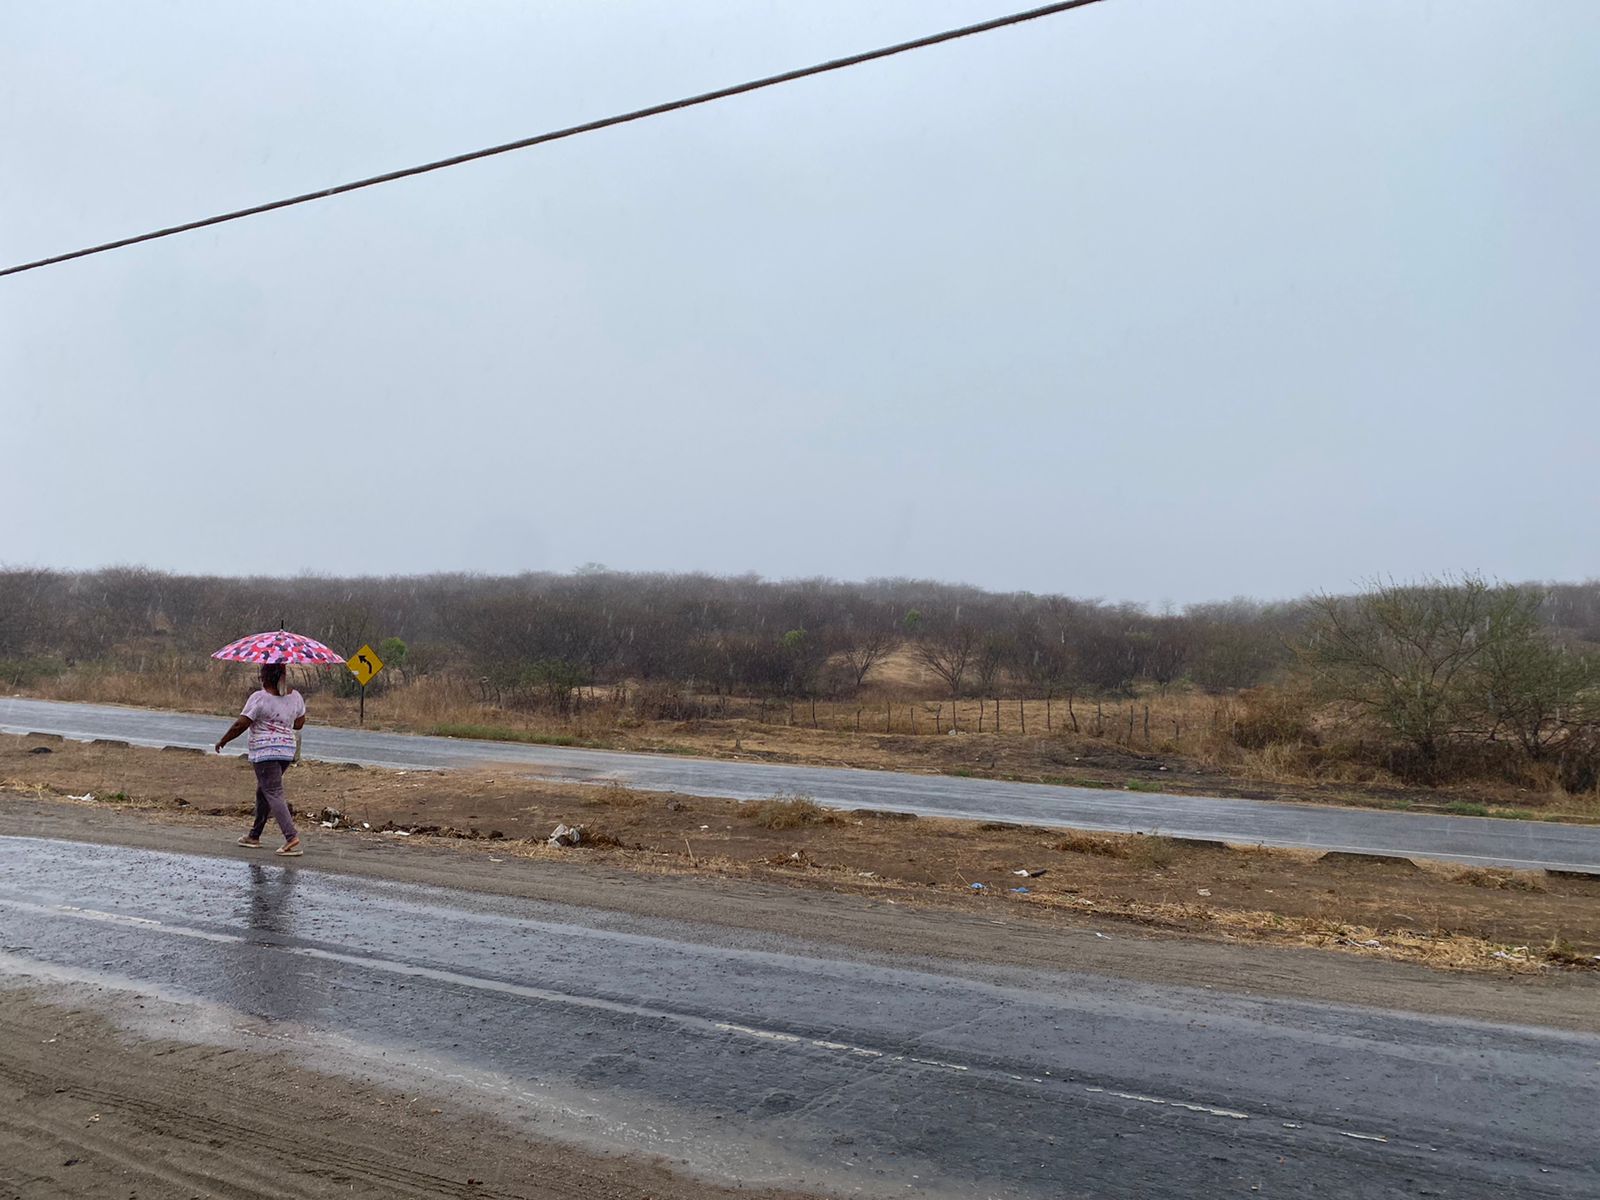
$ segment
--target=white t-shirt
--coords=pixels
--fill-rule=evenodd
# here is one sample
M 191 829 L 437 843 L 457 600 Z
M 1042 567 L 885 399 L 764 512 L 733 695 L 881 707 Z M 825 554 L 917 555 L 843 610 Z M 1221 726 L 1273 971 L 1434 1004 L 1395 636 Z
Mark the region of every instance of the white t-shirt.
M 307 713 L 303 697 L 296 690 L 280 697 L 263 688 L 250 695 L 241 714 L 252 720 L 248 738 L 248 757 L 250 762 L 273 761 L 293 761 L 296 752 L 294 722 Z

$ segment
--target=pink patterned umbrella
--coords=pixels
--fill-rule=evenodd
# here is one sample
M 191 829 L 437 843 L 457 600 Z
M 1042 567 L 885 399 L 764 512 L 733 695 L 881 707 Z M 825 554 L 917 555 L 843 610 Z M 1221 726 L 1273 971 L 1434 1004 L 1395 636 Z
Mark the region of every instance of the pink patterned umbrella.
M 327 646 L 314 639 L 280 629 L 246 636 L 213 653 L 212 658 L 221 660 L 262 664 L 273 663 L 304 665 L 333 666 L 343 664 L 345 659 Z

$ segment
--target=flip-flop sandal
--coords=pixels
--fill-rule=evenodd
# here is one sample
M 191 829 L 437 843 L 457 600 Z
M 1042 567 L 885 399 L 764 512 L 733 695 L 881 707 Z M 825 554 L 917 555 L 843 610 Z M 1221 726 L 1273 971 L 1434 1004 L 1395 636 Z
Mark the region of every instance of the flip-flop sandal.
M 274 853 L 279 856 L 303 856 L 303 851 L 297 838 L 295 842 L 287 843 L 282 847 L 278 848 Z
M 248 848 L 259 848 L 261 845 L 259 839 L 252 839 L 247 836 L 243 836 L 237 840 L 237 845 Z

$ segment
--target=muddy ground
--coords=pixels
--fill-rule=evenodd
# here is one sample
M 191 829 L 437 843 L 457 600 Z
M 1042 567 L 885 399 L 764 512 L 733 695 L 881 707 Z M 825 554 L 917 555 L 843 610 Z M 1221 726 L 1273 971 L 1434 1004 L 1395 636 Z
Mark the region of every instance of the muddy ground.
M 404 1093 L 378 1082 L 306 1070 L 265 1039 L 252 1049 L 146 1037 L 119 1030 L 88 1006 L 160 1007 L 157 1003 L 14 987 L 0 995 L 0 1200 L 65 1200 L 82 1197 L 177 1200 L 208 1196 L 238 1200 L 477 1197 L 505 1200 L 697 1200 L 737 1195 L 748 1200 L 801 1200 L 800 1193 L 727 1189 L 673 1174 L 659 1164 L 586 1152 L 569 1144 L 540 1141 L 441 1094 Z
M 499 777 L 483 772 L 402 772 L 309 762 L 290 771 L 286 786 L 306 828 L 307 862 L 357 839 L 411 845 L 442 842 L 463 855 L 613 867 L 642 875 L 687 875 L 862 895 L 902 905 L 1006 914 L 1043 922 L 1326 949 L 1461 970 L 1532 973 L 1600 967 L 1600 879 L 1280 851 L 1199 846 L 1157 838 L 1077 835 L 1027 827 L 818 810 L 804 802 L 750 804 Z M 237 836 L 253 805 L 253 778 L 242 762 L 190 752 L 0 736 L 0 804 L 29 796 L 84 809 L 84 822 L 111 808 L 177 826 L 214 828 L 219 841 Z M 583 845 L 552 849 L 545 840 L 558 823 L 584 827 Z M 324 829 L 314 814 L 337 809 L 337 828 Z

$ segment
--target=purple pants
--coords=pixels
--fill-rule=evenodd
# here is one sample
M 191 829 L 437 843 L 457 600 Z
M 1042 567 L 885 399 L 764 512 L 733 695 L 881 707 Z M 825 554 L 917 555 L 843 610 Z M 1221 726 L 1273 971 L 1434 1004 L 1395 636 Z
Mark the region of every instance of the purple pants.
M 297 833 L 288 804 L 285 798 L 282 781 L 285 768 L 292 764 L 287 761 L 259 761 L 253 764 L 257 782 L 255 817 L 250 836 L 259 839 L 265 827 L 269 814 L 275 818 L 286 840 L 293 840 Z

